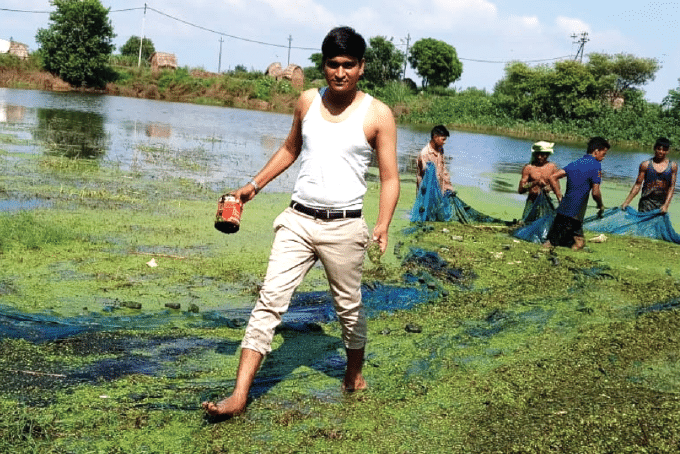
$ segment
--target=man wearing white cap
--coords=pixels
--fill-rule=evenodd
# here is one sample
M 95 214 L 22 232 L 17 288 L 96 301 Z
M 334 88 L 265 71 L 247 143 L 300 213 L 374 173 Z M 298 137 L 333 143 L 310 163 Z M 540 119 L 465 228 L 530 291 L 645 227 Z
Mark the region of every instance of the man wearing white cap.
M 558 167 L 553 162 L 549 162 L 549 157 L 553 152 L 554 143 L 544 141 L 540 141 L 533 144 L 531 148 L 532 153 L 530 162 L 524 166 L 518 189 L 519 194 L 529 193 L 522 218 L 524 220 L 531 209 L 534 202 L 542 191 L 547 195 L 551 189 L 549 182 L 549 176 L 558 171 Z M 548 202 L 552 204 L 549 197 Z

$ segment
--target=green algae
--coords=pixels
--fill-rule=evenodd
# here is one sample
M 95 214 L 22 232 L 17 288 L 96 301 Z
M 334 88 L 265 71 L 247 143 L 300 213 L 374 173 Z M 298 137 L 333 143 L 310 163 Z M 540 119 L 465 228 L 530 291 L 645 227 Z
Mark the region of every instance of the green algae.
M 433 223 L 411 235 L 402 235 L 414 197 L 405 185 L 390 233 L 391 248 L 378 260 L 366 260 L 365 280 L 401 283 L 405 272 L 416 273 L 441 291 L 439 299 L 406 311 L 371 318 L 365 372 L 369 390 L 345 396 L 339 390 L 345 360 L 337 322 L 304 331 L 280 330 L 259 376 L 246 414 L 216 425 L 202 416 L 200 401 L 219 398 L 232 390 L 243 327 L 203 327 L 187 318 L 140 331 L 127 328 L 84 334 L 38 344 L 9 338 L 0 341 L 0 379 L 6 391 L 0 399 L 0 451 L 15 452 L 484 452 L 676 452 L 680 439 L 680 386 L 677 381 L 680 314 L 673 302 L 680 296 L 680 247 L 664 242 L 610 235 L 605 243 L 588 243 L 588 251 L 549 250 L 511 238 L 507 227 Z M 23 311 L 64 317 L 83 313 L 167 316 L 166 302 L 179 303 L 182 314 L 194 303 L 199 311 L 252 305 L 267 264 L 273 219 L 287 204 L 289 195 L 263 193 L 245 206 L 240 232 L 226 236 L 211 227 L 218 196 L 227 188 L 212 188 L 167 176 L 156 178 L 52 157 L 3 161 L 0 185 L 18 195 L 32 195 L 51 200 L 50 208 L 1 216 L 0 222 L 23 234 L 0 252 L 0 303 Z M 524 205 L 506 194 L 487 198 L 479 188 L 458 188 L 459 196 L 481 212 L 505 219 L 517 217 Z M 411 247 L 435 252 L 449 265 L 476 275 L 463 287 L 415 264 L 401 262 Z M 377 182 L 369 181 L 365 216 L 371 226 L 377 216 Z M 326 289 L 323 269 L 315 268 L 299 291 Z M 40 231 L 58 233 L 53 240 L 27 240 Z M 625 196 L 625 188 L 603 185 L 606 194 Z M 421 332 L 405 329 L 415 323 Z

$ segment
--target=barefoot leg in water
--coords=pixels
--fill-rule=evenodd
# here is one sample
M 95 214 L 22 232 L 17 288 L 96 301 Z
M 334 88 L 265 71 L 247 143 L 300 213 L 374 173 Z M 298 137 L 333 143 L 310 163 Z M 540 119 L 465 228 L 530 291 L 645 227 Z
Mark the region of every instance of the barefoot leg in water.
M 216 403 L 212 402 L 203 402 L 202 405 L 206 412 L 212 416 L 230 416 L 240 414 L 245 410 L 248 394 L 263 358 L 262 354 L 250 349 L 244 348 L 241 352 L 235 387 L 233 393 L 224 399 Z

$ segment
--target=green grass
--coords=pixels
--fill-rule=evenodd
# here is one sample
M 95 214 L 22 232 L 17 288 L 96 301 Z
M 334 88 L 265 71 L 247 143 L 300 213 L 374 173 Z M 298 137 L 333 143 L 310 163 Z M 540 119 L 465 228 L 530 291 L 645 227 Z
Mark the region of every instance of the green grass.
M 219 398 L 232 390 L 243 329 L 201 325 L 201 315 L 214 309 L 252 305 L 267 264 L 273 219 L 288 204 L 289 194 L 262 193 L 244 207 L 240 232 L 226 236 L 212 227 L 218 194 L 190 181 L 164 177 L 154 179 L 75 161 L 13 156 L 15 162 L 1 161 L 0 187 L 12 188 L 12 196 L 37 197 L 49 203 L 48 208 L 0 215 L 0 306 L 34 317 L 129 317 L 130 322 L 117 329 L 39 343 L 7 338 L 0 341 L 0 452 L 35 453 L 225 453 L 229 452 L 506 453 L 547 453 L 676 452 L 680 443 L 679 310 L 672 304 L 680 299 L 680 246 L 664 242 L 609 235 L 605 243 L 588 243 L 586 252 L 558 248 L 553 252 L 513 239 L 505 227 L 437 223 L 404 237 L 414 196 L 412 176 L 404 174 L 402 195 L 390 231 L 390 248 L 379 264 L 366 261 L 364 280 L 401 284 L 404 271 L 433 275 L 443 297 L 413 309 L 370 319 L 365 372 L 369 390 L 347 396 L 339 392 L 341 369 L 320 367 L 318 360 L 343 358 L 339 325 L 330 322 L 314 333 L 280 332 L 259 376 L 272 378 L 265 392 L 252 399 L 245 414 L 215 425 L 205 420 L 199 402 Z M 479 211 L 505 219 L 519 218 L 524 204 L 507 193 L 486 193 L 478 188 L 457 188 L 460 197 Z M 476 276 L 461 286 L 427 270 L 401 262 L 412 246 L 436 252 L 451 265 Z M 377 216 L 378 183 L 370 181 L 365 205 L 366 219 L 372 227 Z M 629 188 L 606 182 L 602 191 L 607 207 L 622 202 Z M 323 290 L 327 287 L 322 269 L 313 269 L 300 290 Z M 132 325 L 143 316 L 164 321 L 141 330 Z M 166 302 L 181 302 L 181 311 L 167 313 Z M 671 303 L 667 310 L 643 311 L 659 303 Z M 670 212 L 676 226 L 680 212 L 674 201 Z M 406 332 L 408 323 L 421 325 L 422 333 Z M 499 175 L 513 185 L 519 175 Z M 141 303 L 141 310 L 124 307 L 127 302 Z M 199 314 L 186 313 L 191 304 L 198 306 Z

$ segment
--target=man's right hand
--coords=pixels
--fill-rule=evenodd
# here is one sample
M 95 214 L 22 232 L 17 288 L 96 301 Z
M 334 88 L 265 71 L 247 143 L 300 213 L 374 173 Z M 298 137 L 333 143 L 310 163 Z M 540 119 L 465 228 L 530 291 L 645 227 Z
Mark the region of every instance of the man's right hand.
M 244 204 L 254 198 L 257 192 L 253 186 L 249 183 L 236 190 L 229 193 L 238 199 Z

